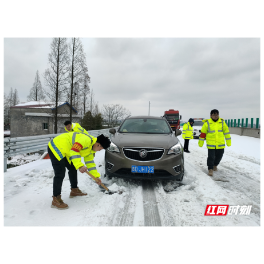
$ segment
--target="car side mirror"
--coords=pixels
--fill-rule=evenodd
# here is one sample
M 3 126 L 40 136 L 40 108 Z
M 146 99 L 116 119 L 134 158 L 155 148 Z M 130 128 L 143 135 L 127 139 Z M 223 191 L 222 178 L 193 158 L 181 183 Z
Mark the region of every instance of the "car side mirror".
M 116 129 L 112 128 L 110 130 L 109 128 L 109 132 L 114 135 L 116 133 Z
M 176 137 L 182 134 L 182 131 L 178 129 L 176 129 L 175 133 Z
M 181 121 L 182 117 L 180 114 L 180 119 Z

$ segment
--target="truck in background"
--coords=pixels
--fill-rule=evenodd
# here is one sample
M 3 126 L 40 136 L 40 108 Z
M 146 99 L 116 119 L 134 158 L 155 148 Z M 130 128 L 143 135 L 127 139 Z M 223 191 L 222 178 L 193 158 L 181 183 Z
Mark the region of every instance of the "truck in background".
M 182 117 L 181 116 L 180 114 L 179 116 L 179 112 L 178 110 L 170 109 L 169 110 L 164 112 L 164 116 L 167 120 L 171 127 L 173 131 L 176 131 L 176 129 L 180 129 L 180 121 Z
M 200 135 L 201 131 L 201 129 L 203 125 L 204 124 L 202 120 L 204 120 L 204 118 L 192 118 L 194 119 L 193 130 L 193 138 L 197 138 L 198 139 Z

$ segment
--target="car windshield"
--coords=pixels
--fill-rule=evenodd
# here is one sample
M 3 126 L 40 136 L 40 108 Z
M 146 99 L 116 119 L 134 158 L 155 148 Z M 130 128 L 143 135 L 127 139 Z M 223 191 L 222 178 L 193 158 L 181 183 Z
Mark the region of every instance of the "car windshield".
M 158 134 L 166 134 L 171 133 L 171 130 L 166 120 L 160 119 L 136 118 L 132 118 L 124 121 L 119 130 L 119 132 L 124 133 L 139 133 Z
M 165 115 L 166 119 L 169 121 L 175 121 L 179 120 L 179 114 L 175 114 L 173 115 Z
M 203 126 L 204 123 L 201 121 L 194 121 L 193 127 L 194 126 Z

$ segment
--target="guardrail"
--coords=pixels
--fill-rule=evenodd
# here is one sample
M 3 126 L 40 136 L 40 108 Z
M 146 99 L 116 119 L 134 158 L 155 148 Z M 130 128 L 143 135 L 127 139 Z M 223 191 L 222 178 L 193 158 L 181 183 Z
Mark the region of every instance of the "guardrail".
M 240 119 L 233 119 L 229 120 L 231 119 L 225 120 L 225 121 L 229 128 L 230 127 L 237 127 L 248 128 L 249 126 L 248 122 L 248 118 L 245 119 L 245 125 L 244 122 L 244 118 L 242 118 L 240 124 Z M 255 127 L 254 126 L 254 118 L 251 118 L 250 128 L 254 128 L 258 129 L 259 127 L 260 129 L 259 122 L 259 118 L 256 118 L 256 123 Z
M 4 172 L 8 171 L 7 170 L 7 158 L 20 154 L 35 152 L 40 151 L 47 151 L 47 146 L 49 141 L 54 138 L 61 134 L 47 134 L 49 135 L 31 136 L 27 137 L 5 138 L 4 141 Z M 110 128 L 106 129 L 98 130 L 92 130 L 86 131 L 92 136 L 96 137 L 102 134 L 111 138 L 111 133 L 110 135 L 109 130 Z

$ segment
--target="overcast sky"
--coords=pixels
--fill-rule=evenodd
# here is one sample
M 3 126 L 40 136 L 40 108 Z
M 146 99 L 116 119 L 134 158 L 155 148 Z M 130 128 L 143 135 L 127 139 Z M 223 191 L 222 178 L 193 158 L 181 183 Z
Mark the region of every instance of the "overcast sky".
M 179 110 L 183 120 L 187 120 L 191 117 L 199 117 L 208 118 L 210 111 L 215 108 L 219 110 L 220 116 L 225 119 L 232 118 L 255 118 L 260 117 L 260 38 L 254 38 L 81 38 L 87 58 L 88 72 L 91 78 L 90 87 L 94 90 L 95 98 L 101 109 L 104 104 L 120 104 L 124 106 L 134 115 L 148 115 L 150 101 L 150 115 L 161 116 L 165 110 L 172 109 Z M 7 95 L 11 87 L 18 90 L 20 102 L 25 102 L 34 81 L 36 71 L 39 71 L 42 84 L 45 88 L 43 74 L 48 65 L 48 55 L 52 38 L 4 38 L 4 90 Z

